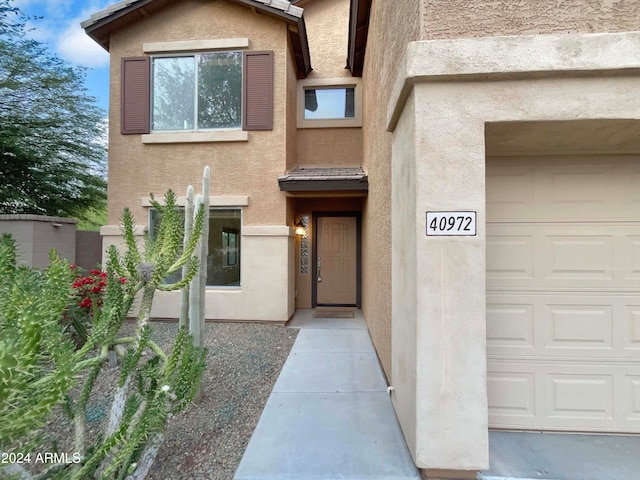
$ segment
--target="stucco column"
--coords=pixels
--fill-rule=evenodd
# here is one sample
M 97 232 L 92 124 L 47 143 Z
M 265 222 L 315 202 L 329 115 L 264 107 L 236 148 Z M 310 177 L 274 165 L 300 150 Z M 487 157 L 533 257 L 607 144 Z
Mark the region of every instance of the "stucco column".
M 484 218 L 485 205 L 484 144 L 484 124 L 481 119 L 466 114 L 460 105 L 433 105 L 440 87 L 433 84 L 420 84 L 415 86 L 404 109 L 393 145 L 393 215 L 393 335 L 400 342 L 394 342 L 393 382 L 402 382 L 408 368 L 415 369 L 412 385 L 396 385 L 396 401 L 404 412 L 415 399 L 414 414 L 399 414 L 406 431 L 411 431 L 414 460 L 419 467 L 438 470 L 480 470 L 488 467 L 487 405 L 486 400 L 485 247 Z M 476 212 L 477 233 L 473 236 L 426 236 L 428 211 Z

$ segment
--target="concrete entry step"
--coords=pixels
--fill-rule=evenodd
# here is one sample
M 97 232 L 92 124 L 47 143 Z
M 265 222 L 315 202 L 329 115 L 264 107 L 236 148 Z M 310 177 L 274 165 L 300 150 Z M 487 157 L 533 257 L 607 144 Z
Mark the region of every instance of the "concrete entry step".
M 490 455 L 490 470 L 478 474 L 479 480 L 640 480 L 640 436 L 565 434 L 521 432 L 500 432 L 494 431 L 489 433 Z

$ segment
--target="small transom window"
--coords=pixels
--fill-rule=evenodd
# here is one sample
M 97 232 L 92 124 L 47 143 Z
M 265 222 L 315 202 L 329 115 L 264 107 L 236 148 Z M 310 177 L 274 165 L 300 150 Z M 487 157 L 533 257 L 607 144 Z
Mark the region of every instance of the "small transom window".
M 345 119 L 354 118 L 355 114 L 355 87 L 326 87 L 324 88 L 305 88 L 305 104 L 304 119 Z
M 297 128 L 329 128 L 362 127 L 362 79 L 349 77 L 342 78 L 312 78 L 298 81 L 297 110 Z

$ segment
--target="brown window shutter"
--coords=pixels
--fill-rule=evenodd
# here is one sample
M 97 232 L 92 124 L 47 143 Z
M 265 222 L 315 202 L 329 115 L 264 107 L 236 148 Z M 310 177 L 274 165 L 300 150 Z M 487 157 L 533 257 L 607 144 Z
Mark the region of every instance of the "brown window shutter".
M 149 133 L 150 129 L 150 57 L 130 57 L 122 59 L 121 76 L 121 134 L 142 134 Z
M 243 130 L 273 130 L 273 82 L 274 72 L 273 51 L 253 51 L 244 53 L 243 64 Z

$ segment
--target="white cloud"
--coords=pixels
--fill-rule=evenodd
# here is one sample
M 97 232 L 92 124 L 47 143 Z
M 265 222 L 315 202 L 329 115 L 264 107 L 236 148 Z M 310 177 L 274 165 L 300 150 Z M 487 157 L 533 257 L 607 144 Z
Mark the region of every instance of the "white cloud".
M 47 43 L 62 58 L 74 64 L 90 67 L 98 68 L 107 66 L 109 62 L 109 54 L 86 34 L 79 24 L 89 18 L 91 14 L 103 9 L 114 0 L 95 0 L 87 2 L 76 0 L 14 0 L 14 4 L 27 13 L 40 17 L 27 22 L 28 37 L 43 43 Z
M 80 18 L 75 18 L 69 22 L 67 28 L 60 33 L 56 42 L 56 49 L 61 57 L 70 62 L 88 67 L 102 67 L 108 65 L 109 61 L 109 54 L 91 38 L 90 38 L 80 26 Z M 88 17 L 82 16 L 82 21 Z
M 49 18 L 63 17 L 69 12 L 73 5 L 74 0 L 14 0 L 13 4 L 23 11 L 28 8 L 37 8 L 42 11 L 45 12 L 44 15 Z

